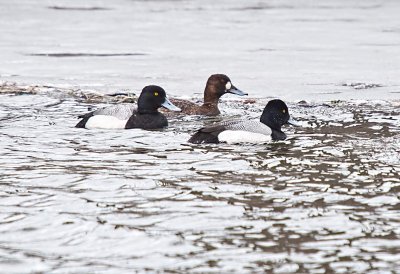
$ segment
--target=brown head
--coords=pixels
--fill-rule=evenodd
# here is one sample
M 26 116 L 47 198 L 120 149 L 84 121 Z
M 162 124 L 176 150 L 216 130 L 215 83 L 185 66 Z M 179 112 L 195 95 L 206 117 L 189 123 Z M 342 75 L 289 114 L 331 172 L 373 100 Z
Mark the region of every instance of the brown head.
M 218 104 L 218 101 L 220 97 L 227 93 L 230 93 L 235 94 L 241 96 L 247 95 L 247 93 L 245 93 L 234 86 L 228 76 L 227 76 L 223 74 L 213 74 L 208 78 L 204 93 L 204 104 Z

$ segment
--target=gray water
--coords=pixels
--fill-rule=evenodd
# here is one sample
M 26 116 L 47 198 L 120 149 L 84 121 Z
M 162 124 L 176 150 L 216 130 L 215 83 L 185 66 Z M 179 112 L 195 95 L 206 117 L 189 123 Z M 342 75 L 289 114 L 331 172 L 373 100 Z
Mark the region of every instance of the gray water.
M 394 1 L 183 1 L 40 1 L 0 1 L 0 81 L 18 83 L 0 85 L 0 273 L 128 273 L 137 272 L 332 273 L 400 273 L 400 155 L 399 4 Z M 172 96 L 199 99 L 207 77 L 214 72 L 227 73 L 236 86 L 248 92 L 255 103 L 227 95 L 221 101 L 222 116 L 214 118 L 172 117 L 168 129 L 157 131 L 129 130 L 76 130 L 77 115 L 119 101 L 101 94 L 124 90 L 138 93 L 145 84 L 160 84 Z M 270 97 L 280 97 L 287 101 L 291 115 L 299 120 L 303 126 L 283 128 L 289 138 L 285 141 L 259 145 L 192 145 L 186 141 L 198 128 L 216 121 L 236 117 L 257 118 Z
M 17 0 L 1 0 L 0 5 L 0 79 L 19 83 L 90 89 L 108 93 L 123 89 L 128 89 L 138 92 L 147 84 L 159 84 L 174 96 L 191 96 L 202 93 L 207 77 L 213 73 L 224 73 L 231 77 L 233 83 L 254 97 L 279 97 L 288 101 L 305 100 L 394 99 L 400 99 L 400 6 L 397 0 L 326 0 L 322 1 L 300 0 L 259 1 L 255 0 L 204 0 L 146 1 L 124 0 L 107 1 L 103 0 Z M 349 84 L 362 83 L 382 86 L 378 89 L 354 90 Z
M 75 272 L 120 272 L 135 270 L 192 272 L 254 272 L 269 270 L 279 273 L 298 272 L 386 273 L 399 271 L 400 222 L 399 195 L 400 177 L 400 122 L 398 106 L 387 103 L 372 105 L 342 103 L 305 105 L 288 104 L 292 114 L 302 122 L 302 128 L 284 128 L 290 138 L 286 141 L 263 145 L 191 145 L 186 142 L 193 131 L 214 119 L 179 118 L 170 120 L 170 127 L 163 131 L 121 130 L 84 130 L 74 128 L 77 113 L 85 113 L 88 105 L 72 99 L 60 99 L 39 95 L 4 95 L 0 96 L 1 189 L 0 260 L 3 273 L 46 272 L 58 273 Z M 247 117 L 256 117 L 262 109 L 262 105 L 251 105 L 251 110 L 240 109 Z M 239 103 L 228 101 L 221 105 L 225 111 L 238 113 Z

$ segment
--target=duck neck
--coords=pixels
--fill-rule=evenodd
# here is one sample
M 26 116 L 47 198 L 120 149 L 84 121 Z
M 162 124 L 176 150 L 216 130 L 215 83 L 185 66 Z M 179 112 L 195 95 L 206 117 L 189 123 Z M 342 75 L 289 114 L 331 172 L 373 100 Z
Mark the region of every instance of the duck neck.
M 263 114 L 260 119 L 260 122 L 266 125 L 272 130 L 271 137 L 273 140 L 285 140 L 286 138 L 286 134 L 282 132 L 281 127 L 281 125 L 277 122 L 268 114 Z
M 204 104 L 206 104 L 213 105 L 211 104 L 217 105 L 220 96 L 216 95 L 219 93 L 215 90 L 215 88 L 211 86 L 206 86 L 204 93 Z
M 216 115 L 220 114 L 220 112 L 218 108 L 218 105 L 214 103 L 204 103 L 201 107 L 201 111 L 203 114 L 210 115 Z
M 138 113 L 141 114 L 154 114 L 158 113 L 158 108 L 151 107 L 141 106 L 142 107 L 138 107 Z

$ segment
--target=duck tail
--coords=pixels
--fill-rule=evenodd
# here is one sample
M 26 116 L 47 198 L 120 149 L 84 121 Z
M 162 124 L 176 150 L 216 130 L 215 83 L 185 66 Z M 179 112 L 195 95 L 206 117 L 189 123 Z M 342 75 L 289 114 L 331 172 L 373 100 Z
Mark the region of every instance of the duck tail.
M 189 142 L 194 144 L 209 143 L 219 143 L 218 136 L 216 136 L 212 134 L 207 132 L 203 132 L 200 130 L 194 134 L 188 141 Z
M 77 123 L 75 127 L 78 128 L 85 128 L 85 125 L 88 120 L 88 118 L 85 118 L 83 119 Z

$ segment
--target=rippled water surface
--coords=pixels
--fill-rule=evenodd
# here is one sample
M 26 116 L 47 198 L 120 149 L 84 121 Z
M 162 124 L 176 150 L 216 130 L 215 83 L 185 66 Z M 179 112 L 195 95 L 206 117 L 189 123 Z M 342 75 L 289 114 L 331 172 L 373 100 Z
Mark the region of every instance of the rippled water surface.
M 84 113 L 92 104 L 80 103 L 72 98 L 30 94 L 24 95 L 2 94 L 0 98 L 0 164 L 1 168 L 0 263 L 3 273 L 42 272 L 113 272 L 147 270 L 213 272 L 249 272 L 269 270 L 279 273 L 298 272 L 386 273 L 399 271 L 400 221 L 399 195 L 400 183 L 400 122 L 398 106 L 392 103 L 333 102 L 328 104 L 288 104 L 292 114 L 304 125 L 297 128 L 285 127 L 289 140 L 261 145 L 193 145 L 185 142 L 195 129 L 216 119 L 176 118 L 171 120 L 169 129 L 161 131 L 126 130 L 84 130 L 74 128 L 77 113 Z M 225 118 L 229 112 L 256 118 L 264 104 L 245 105 L 229 100 L 222 103 Z
M 0 8 L 0 273 L 130 273 L 134 272 L 209 273 L 400 273 L 400 35 L 400 3 L 396 0 L 327 0 L 321 1 L 295 0 L 200 0 L 114 0 L 1 0 Z M 227 95 L 221 99 L 222 116 L 216 118 L 176 117 L 170 119 L 170 128 L 159 131 L 127 130 L 85 130 L 74 128 L 78 115 L 99 107 L 133 98 L 111 98 L 103 94 L 122 91 L 138 93 L 147 84 L 161 85 L 171 97 L 200 99 L 208 75 L 213 73 L 226 73 L 237 87 L 249 93 L 250 100 Z M 291 114 L 302 122 L 302 127 L 284 127 L 289 137 L 286 141 L 259 145 L 194 145 L 186 143 L 191 134 L 201 126 L 232 117 L 258 117 L 270 97 L 280 97 L 288 103 Z

